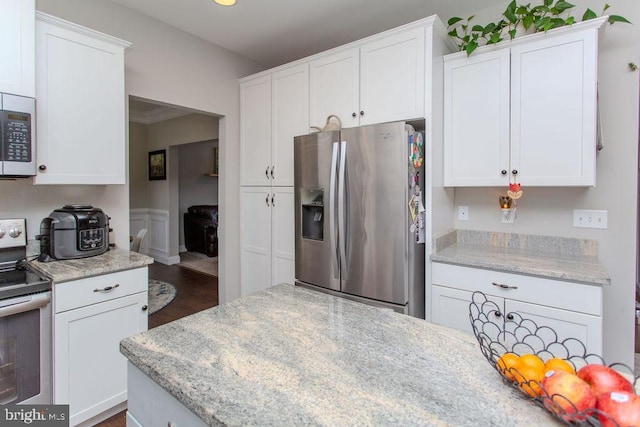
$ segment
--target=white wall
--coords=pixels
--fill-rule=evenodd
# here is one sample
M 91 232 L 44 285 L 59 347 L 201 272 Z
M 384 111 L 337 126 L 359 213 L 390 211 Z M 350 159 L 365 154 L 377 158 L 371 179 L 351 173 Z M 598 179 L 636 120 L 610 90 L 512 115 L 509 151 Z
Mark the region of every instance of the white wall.
M 105 0 L 38 0 L 36 9 L 131 42 L 132 46 L 127 50 L 125 58 L 127 94 L 168 104 L 182 106 L 195 110 L 225 116 L 220 121 L 221 170 L 220 187 L 220 219 L 222 226 L 220 230 L 220 301 L 225 302 L 239 296 L 239 221 L 237 213 L 239 208 L 239 78 L 258 71 L 262 68 L 256 63 L 129 9 Z M 128 185 L 120 188 L 108 189 L 101 204 L 122 216 L 119 225 L 127 231 L 125 236 L 128 240 Z M 40 212 L 49 209 L 41 207 Z
M 506 188 L 459 188 L 455 190 L 455 206 L 466 205 L 470 207 L 469 221 L 455 221 L 455 227 L 459 228 L 585 238 L 597 240 L 600 260 L 609 272 L 612 284 L 604 289 L 604 356 L 606 360 L 626 363 L 633 366 L 634 337 L 634 301 L 636 265 L 636 212 L 638 140 L 639 73 L 630 70 L 627 63 L 639 64 L 640 41 L 640 1 L 615 1 L 608 13 L 626 16 L 634 25 L 617 24 L 606 27 L 600 42 L 599 57 L 599 94 L 605 148 L 599 153 L 597 161 L 597 186 L 593 188 L 523 188 L 525 194 L 518 201 L 518 217 L 515 224 L 501 224 L 497 196 L 506 192 Z M 572 209 L 608 209 L 608 230 L 601 230 L 577 228 L 572 227 Z M 502 6 L 477 12 L 473 22 L 483 25 L 499 19 L 499 15 L 506 7 L 506 1 Z M 576 0 L 575 16 L 579 18 L 588 6 L 599 14 L 605 1 Z

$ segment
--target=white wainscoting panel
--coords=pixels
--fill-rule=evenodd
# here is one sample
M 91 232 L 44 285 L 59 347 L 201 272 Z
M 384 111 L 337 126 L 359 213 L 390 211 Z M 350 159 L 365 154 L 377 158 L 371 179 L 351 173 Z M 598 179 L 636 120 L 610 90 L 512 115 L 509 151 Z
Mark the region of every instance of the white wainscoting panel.
M 174 264 L 179 262 L 179 257 L 169 257 L 169 212 L 165 210 L 153 209 L 135 209 L 130 211 L 130 227 L 131 233 L 142 228 L 141 225 L 144 224 L 148 230 L 146 242 L 145 254 L 154 258 L 155 261 L 168 265 Z

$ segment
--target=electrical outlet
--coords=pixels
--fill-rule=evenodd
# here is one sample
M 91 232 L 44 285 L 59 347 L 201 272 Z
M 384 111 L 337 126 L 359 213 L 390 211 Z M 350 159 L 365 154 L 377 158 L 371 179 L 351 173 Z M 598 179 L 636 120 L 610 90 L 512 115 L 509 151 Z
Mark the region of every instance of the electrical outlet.
M 608 210 L 573 210 L 573 226 L 576 227 L 588 228 L 607 229 L 608 217 Z
M 467 206 L 458 206 L 458 220 L 465 221 L 469 220 L 469 207 Z

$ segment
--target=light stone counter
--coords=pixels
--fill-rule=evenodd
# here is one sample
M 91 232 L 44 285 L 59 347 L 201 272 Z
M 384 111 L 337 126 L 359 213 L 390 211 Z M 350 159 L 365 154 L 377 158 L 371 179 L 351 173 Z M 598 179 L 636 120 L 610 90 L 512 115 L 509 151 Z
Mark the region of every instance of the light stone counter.
M 611 284 L 609 275 L 597 258 L 597 242 L 593 240 L 508 233 L 486 232 L 467 230 L 454 230 L 436 239 L 432 261 L 471 267 L 475 267 L 554 279 L 559 279 L 593 285 L 607 285 Z
M 121 341 L 121 352 L 138 368 L 209 425 L 282 425 L 507 426 L 529 426 L 556 425 L 555 420 L 543 409 L 522 398 L 516 390 L 503 383 L 499 375 L 484 358 L 473 336 L 411 317 L 307 289 L 283 284 L 161 326 Z
M 38 273 L 49 278 L 55 283 L 63 282 L 125 270 L 136 268 L 143 267 L 154 262 L 153 258 L 147 256 L 139 253 L 120 248 L 113 248 L 103 254 L 91 257 L 71 260 L 59 260 L 48 262 L 41 262 L 34 260 L 29 262 L 29 266 Z

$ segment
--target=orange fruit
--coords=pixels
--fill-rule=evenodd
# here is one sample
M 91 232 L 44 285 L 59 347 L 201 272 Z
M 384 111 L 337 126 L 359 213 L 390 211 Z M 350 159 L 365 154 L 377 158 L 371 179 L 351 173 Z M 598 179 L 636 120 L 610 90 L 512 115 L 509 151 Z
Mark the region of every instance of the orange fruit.
M 520 363 L 523 365 L 529 366 L 541 371 L 544 375 L 544 366 L 545 364 L 542 359 L 538 356 L 534 354 L 525 354 L 520 357 Z
M 520 357 L 514 353 L 506 353 L 497 360 L 496 365 L 499 371 L 506 377 L 510 380 L 514 380 L 513 376 L 509 369 L 519 362 Z
M 545 367 L 544 371 L 546 372 L 552 370 L 561 370 L 575 375 L 576 373 L 575 369 L 571 363 L 564 359 L 558 358 L 551 358 L 545 363 Z
M 522 358 L 515 364 L 513 372 L 514 380 L 517 381 L 522 391 L 532 397 L 537 397 L 540 393 L 540 385 L 544 377 L 544 364 L 535 366 L 531 364 L 527 364 L 528 360 L 526 358 L 523 362 Z

